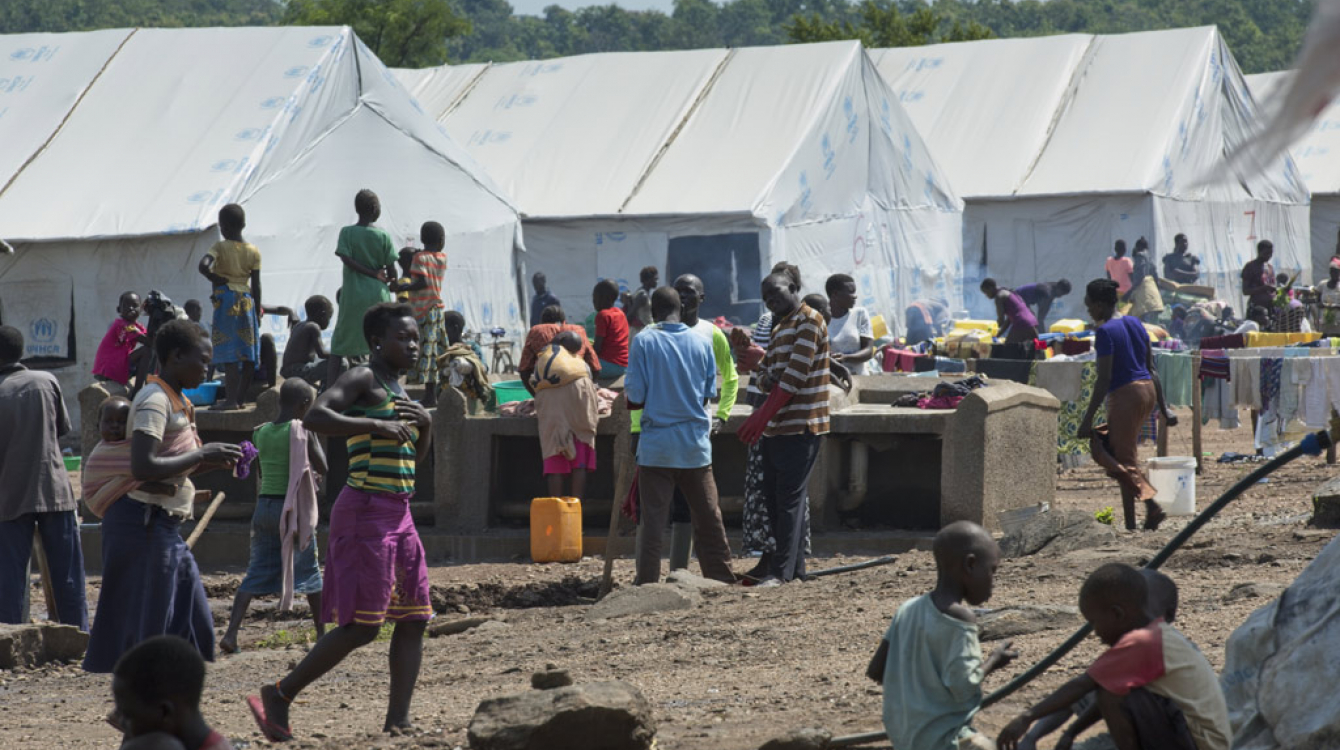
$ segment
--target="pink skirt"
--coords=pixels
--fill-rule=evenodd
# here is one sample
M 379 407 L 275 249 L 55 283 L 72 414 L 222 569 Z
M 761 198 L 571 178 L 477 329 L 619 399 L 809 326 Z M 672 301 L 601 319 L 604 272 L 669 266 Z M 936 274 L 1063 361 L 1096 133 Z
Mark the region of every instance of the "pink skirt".
M 570 474 L 573 469 L 584 469 L 594 471 L 596 467 L 596 455 L 593 447 L 574 437 L 573 441 L 575 454 L 573 459 L 568 459 L 560 454 L 544 458 L 543 471 L 544 475 L 555 474 Z
M 385 621 L 426 621 L 433 618 L 425 553 L 410 512 L 408 495 L 365 492 L 346 486 L 341 492 L 331 512 L 325 576 L 322 591 L 322 621 L 341 625 L 380 625 Z

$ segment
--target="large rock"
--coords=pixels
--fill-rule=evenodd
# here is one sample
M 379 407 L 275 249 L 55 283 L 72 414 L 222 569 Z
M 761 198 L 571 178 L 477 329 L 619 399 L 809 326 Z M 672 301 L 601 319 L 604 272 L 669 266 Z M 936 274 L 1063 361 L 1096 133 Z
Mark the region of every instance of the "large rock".
M 89 639 L 88 634 L 73 626 L 53 624 L 32 624 L 28 625 L 0 625 L 0 669 L 8 669 L 34 667 L 48 662 L 77 660 L 83 656 Z
M 655 727 L 650 705 L 636 688 L 622 680 L 536 691 L 487 700 L 480 704 L 468 728 L 468 739 L 472 750 L 648 750 L 654 743 Z
M 1340 539 L 1329 543 L 1279 598 L 1253 613 L 1229 638 L 1221 679 L 1234 733 L 1234 750 L 1302 750 L 1340 747 L 1340 705 L 1330 688 L 1340 670 Z
M 1057 629 L 1072 629 L 1082 624 L 1077 607 L 1049 605 L 1019 605 L 1005 607 L 994 610 L 978 618 L 979 640 L 986 642 Z
M 611 593 L 588 610 L 586 616 L 588 620 L 608 619 L 622 616 L 650 614 L 658 612 L 691 609 L 702 600 L 696 590 L 670 584 L 657 583 L 625 588 Z
M 1116 535 L 1111 526 L 1097 522 L 1092 513 L 1080 510 L 1052 510 L 1032 517 L 1019 528 L 1002 538 L 1000 544 L 1002 554 L 1006 557 L 1018 557 L 1036 554 L 1043 551 L 1056 554 L 1107 544 L 1115 540 Z
M 1309 525 L 1319 528 L 1332 529 L 1340 529 L 1340 476 L 1329 480 L 1314 492 L 1313 497 L 1314 512 Z

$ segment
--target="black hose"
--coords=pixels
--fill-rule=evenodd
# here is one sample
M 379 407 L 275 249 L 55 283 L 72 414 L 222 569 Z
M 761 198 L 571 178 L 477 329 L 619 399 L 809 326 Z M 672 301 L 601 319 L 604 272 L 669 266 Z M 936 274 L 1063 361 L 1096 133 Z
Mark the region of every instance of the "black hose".
M 1258 482 L 1276 470 L 1303 455 L 1317 456 L 1332 443 L 1329 434 L 1324 431 L 1307 435 L 1294 447 L 1264 464 L 1235 484 L 1214 502 L 1199 514 L 1144 566 L 1149 569 L 1157 569 L 1192 536 L 1226 506 Z M 1068 639 L 1031 668 L 985 698 L 981 704 L 983 709 L 1005 698 L 1039 676 L 1056 663 L 1087 637 L 1093 627 L 1086 623 Z
M 804 576 L 804 581 L 825 576 L 862 570 L 894 563 L 898 560 L 898 556 L 885 556 L 857 563 L 810 572 Z

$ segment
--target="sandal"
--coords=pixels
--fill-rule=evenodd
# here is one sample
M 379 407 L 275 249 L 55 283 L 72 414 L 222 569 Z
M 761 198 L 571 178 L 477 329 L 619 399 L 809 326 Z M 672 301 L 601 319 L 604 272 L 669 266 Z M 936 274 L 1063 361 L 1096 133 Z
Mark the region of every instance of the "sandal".
M 291 741 L 293 737 L 290 728 L 280 726 L 269 721 L 261 698 L 257 695 L 247 696 L 246 701 L 253 718 L 264 737 L 271 743 L 275 743 Z

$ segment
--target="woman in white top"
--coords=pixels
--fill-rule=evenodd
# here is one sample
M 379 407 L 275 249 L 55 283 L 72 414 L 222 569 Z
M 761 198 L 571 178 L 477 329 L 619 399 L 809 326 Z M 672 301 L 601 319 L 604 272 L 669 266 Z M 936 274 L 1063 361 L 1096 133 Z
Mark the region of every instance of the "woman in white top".
M 874 357 L 873 330 L 869 314 L 865 308 L 856 306 L 857 298 L 856 285 L 851 276 L 836 273 L 828 278 L 825 287 L 832 316 L 828 326 L 831 359 L 844 365 L 854 375 L 867 374 L 869 361 Z

